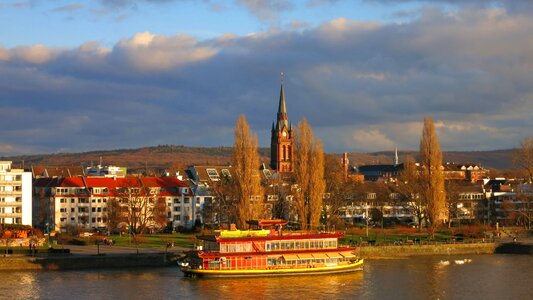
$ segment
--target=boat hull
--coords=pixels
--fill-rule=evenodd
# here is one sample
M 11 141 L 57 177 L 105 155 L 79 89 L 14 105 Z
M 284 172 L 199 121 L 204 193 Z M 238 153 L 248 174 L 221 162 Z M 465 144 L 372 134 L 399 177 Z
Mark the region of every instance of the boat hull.
M 271 269 L 225 270 L 192 269 L 188 267 L 180 267 L 181 271 L 188 277 L 242 277 L 265 276 L 284 276 L 307 275 L 329 274 L 353 272 L 363 270 L 363 260 L 361 259 L 348 264 L 334 266 L 330 266 L 307 268 L 287 268 Z

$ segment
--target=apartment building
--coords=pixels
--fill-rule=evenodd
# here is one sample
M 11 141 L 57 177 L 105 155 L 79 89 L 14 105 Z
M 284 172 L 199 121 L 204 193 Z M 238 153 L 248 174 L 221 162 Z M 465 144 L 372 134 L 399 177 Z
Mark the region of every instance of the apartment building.
M 12 161 L 0 161 L 0 224 L 13 224 L 32 225 L 32 177 L 31 172 L 26 172 L 22 169 L 18 169 L 12 168 Z
M 128 198 L 142 199 L 148 205 L 148 209 L 153 209 L 157 201 L 164 201 L 166 208 L 167 225 L 175 228 L 181 226 L 188 228 L 193 226 L 196 219 L 202 220 L 203 198 L 194 198 L 191 189 L 187 184 L 178 178 L 169 176 L 161 177 L 98 177 L 79 176 L 75 177 L 55 178 L 41 178 L 36 180 L 34 191 L 35 214 L 42 217 L 40 221 L 35 221 L 36 224 L 50 223 L 50 230 L 66 231 L 71 227 L 87 230 L 107 230 L 109 226 L 110 210 L 113 209 L 111 203 L 118 203 L 119 209 L 123 212 L 134 208 L 128 207 Z M 150 220 L 149 227 L 155 227 L 154 220 Z M 116 225 L 121 228 L 128 226 L 124 223 Z

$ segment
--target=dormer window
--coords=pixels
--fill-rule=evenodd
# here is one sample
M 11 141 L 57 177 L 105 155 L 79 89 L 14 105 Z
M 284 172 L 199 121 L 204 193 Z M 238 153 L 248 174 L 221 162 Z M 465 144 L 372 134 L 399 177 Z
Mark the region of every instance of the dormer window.
M 230 178 L 231 178 L 231 174 L 229 170 L 227 169 L 223 169 L 221 170 L 223 177 Z
M 220 179 L 220 177 L 216 169 L 206 169 L 206 171 L 208 175 L 211 180 L 216 181 Z

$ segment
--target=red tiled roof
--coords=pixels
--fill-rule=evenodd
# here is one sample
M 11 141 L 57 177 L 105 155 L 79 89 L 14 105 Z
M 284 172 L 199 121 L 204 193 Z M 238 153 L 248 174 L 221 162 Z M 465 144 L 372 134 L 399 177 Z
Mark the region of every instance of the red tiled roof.
M 60 184 L 58 185 L 61 187 L 84 187 L 85 185 L 82 178 L 80 177 L 66 177 L 62 179 Z
M 171 196 L 179 194 L 179 190 L 174 189 L 178 187 L 189 187 L 186 183 L 174 177 L 142 177 L 142 184 L 138 177 L 129 177 L 122 178 L 94 177 L 66 177 L 59 180 L 55 178 L 46 178 L 36 179 L 37 186 L 76 187 L 82 187 L 95 188 L 97 187 L 108 188 L 110 194 L 116 194 L 117 188 L 124 187 L 159 187 L 163 188 L 162 192 L 158 195 L 163 196 Z

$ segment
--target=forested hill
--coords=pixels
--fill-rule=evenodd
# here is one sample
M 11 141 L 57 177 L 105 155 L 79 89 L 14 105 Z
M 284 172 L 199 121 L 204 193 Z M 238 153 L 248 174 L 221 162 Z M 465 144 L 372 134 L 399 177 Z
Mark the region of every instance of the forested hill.
M 211 164 L 227 164 L 231 162 L 232 147 L 194 147 L 167 145 L 134 149 L 124 149 L 86 152 L 80 153 L 64 153 L 2 157 L 1 160 L 13 161 L 15 165 L 23 164 L 27 167 L 34 165 L 61 166 L 97 165 L 101 161 L 103 165 L 111 165 L 124 166 L 130 168 L 158 168 L 181 167 L 194 164 L 200 165 Z M 507 150 L 481 151 L 453 151 L 444 153 L 444 162 L 478 163 L 487 168 L 498 169 L 510 169 L 514 167 L 512 163 L 513 149 Z M 385 152 L 361 153 L 354 152 L 349 153 L 350 164 L 354 165 L 371 164 L 382 164 L 393 163 L 394 152 L 389 151 Z M 269 163 L 270 148 L 260 148 L 261 162 Z M 399 151 L 400 163 L 406 155 L 412 155 L 416 160 L 418 153 L 414 151 Z M 340 158 L 342 154 L 332 154 Z

